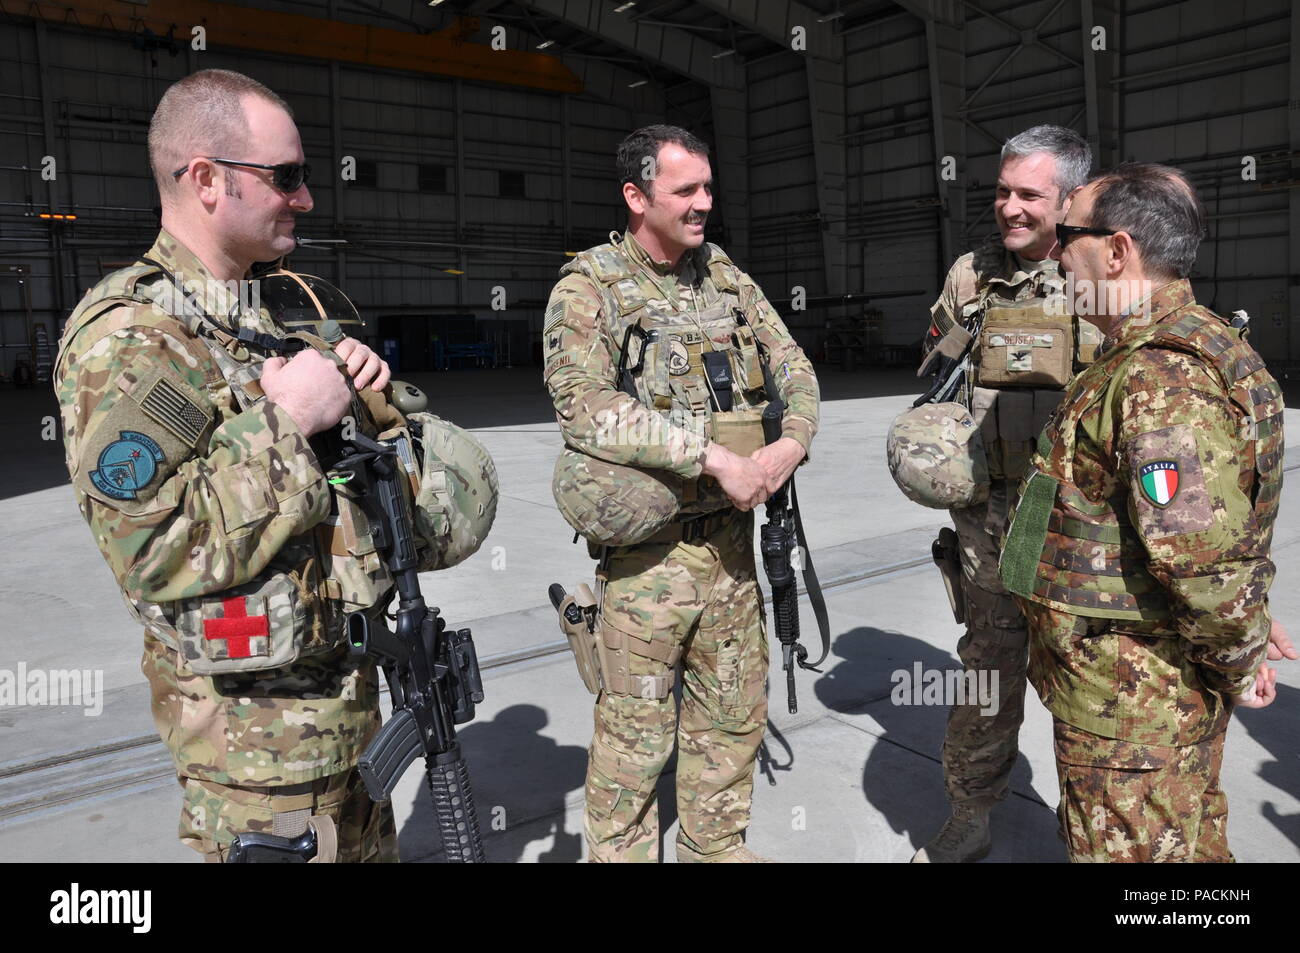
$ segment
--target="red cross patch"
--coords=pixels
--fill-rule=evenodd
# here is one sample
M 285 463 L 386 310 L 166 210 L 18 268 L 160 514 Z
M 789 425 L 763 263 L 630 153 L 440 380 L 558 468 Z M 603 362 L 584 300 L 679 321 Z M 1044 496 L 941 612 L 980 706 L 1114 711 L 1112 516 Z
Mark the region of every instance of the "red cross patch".
M 267 637 L 269 633 L 269 621 L 267 616 L 247 616 L 245 597 L 234 597 L 223 600 L 222 608 L 224 618 L 204 619 L 204 638 L 209 639 L 226 639 L 227 658 L 234 659 L 251 657 L 250 639 L 254 637 Z

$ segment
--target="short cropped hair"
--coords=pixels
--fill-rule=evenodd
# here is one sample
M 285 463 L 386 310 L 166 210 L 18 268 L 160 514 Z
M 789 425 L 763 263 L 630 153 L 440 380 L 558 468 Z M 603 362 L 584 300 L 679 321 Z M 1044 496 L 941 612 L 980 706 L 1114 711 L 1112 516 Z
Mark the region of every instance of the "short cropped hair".
M 649 198 L 653 199 L 653 162 L 646 163 L 647 157 L 657 159 L 660 148 L 667 143 L 674 143 L 692 154 L 707 157 L 709 153 L 708 145 L 688 131 L 678 126 L 660 124 L 643 127 L 631 133 L 620 143 L 617 154 L 617 162 L 621 183 L 633 183 Z
M 1093 178 L 1095 189 L 1090 226 L 1125 232 L 1132 236 L 1145 268 L 1152 276 L 1170 279 L 1189 277 L 1194 266 L 1200 242 L 1205 232 L 1204 209 L 1195 189 L 1182 171 L 1172 167 L 1153 163 L 1124 163 Z
M 1054 182 L 1059 191 L 1057 205 L 1058 209 L 1073 191 L 1087 183 L 1092 164 L 1092 155 L 1088 143 L 1076 132 L 1066 127 L 1047 124 L 1032 127 L 1010 138 L 1002 147 L 1000 163 L 1010 158 L 1021 158 L 1040 153 L 1053 155 L 1056 170 Z
M 220 156 L 229 151 L 231 144 L 245 142 L 250 133 L 242 102 L 246 95 L 259 96 L 293 115 L 291 107 L 279 96 L 261 83 L 245 75 L 228 70 L 205 69 L 179 80 L 167 89 L 156 108 L 149 127 L 148 140 L 150 163 L 161 197 L 165 200 L 175 192 L 177 185 L 172 173 L 198 155 Z

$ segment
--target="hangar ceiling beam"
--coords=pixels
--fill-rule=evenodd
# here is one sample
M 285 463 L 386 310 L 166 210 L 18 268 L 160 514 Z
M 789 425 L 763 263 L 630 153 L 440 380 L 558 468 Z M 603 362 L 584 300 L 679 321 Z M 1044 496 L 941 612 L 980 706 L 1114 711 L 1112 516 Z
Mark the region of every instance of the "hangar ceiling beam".
M 20 8 L 16 5 L 12 15 L 63 25 L 74 23 L 121 33 L 138 33 L 143 27 L 182 46 L 189 46 L 193 27 L 203 26 L 208 47 L 221 46 L 363 64 L 379 68 L 404 70 L 569 93 L 581 92 L 581 81 L 555 57 L 533 52 L 494 49 L 488 45 L 465 42 L 465 29 L 474 24 L 460 23 L 445 31 L 422 34 L 205 0 L 146 0 L 124 4 L 113 0 L 30 0 Z
M 703 0 L 700 4 L 786 48 L 791 48 L 795 28 L 802 27 L 806 34 L 806 51 L 814 57 L 833 60 L 839 62 L 843 60 L 843 40 L 836 33 L 831 22 L 825 20 L 825 15 L 797 0 L 787 0 L 783 3 L 768 2 L 760 4 L 758 0 Z
M 923 21 L 935 20 L 944 25 L 957 27 L 962 25 L 963 19 L 958 0 L 896 0 L 898 6 L 916 16 Z
M 646 75 L 622 67 L 608 61 L 551 48 L 549 54 L 558 57 L 581 81 L 584 93 L 630 112 L 639 125 L 655 121 L 665 113 L 665 103 L 662 92 L 649 83 L 645 83 Z M 510 49 L 526 50 L 533 41 L 547 39 L 536 25 L 531 16 L 526 16 L 532 31 L 510 23 L 502 23 Z M 498 5 L 497 0 L 479 0 L 468 7 L 467 15 L 496 23 L 492 10 Z M 526 15 L 529 7 L 521 6 Z
M 719 46 L 685 30 L 637 21 L 630 12 L 617 13 L 613 4 L 603 0 L 521 0 L 523 5 L 557 19 L 706 85 L 738 90 L 744 86 L 744 71 L 729 54 L 730 48 Z

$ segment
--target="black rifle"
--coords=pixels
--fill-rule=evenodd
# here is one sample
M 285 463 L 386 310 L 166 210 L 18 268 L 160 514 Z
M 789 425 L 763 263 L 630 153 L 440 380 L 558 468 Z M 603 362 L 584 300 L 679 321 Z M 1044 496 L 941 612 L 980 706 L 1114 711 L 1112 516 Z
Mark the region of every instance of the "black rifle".
M 775 631 L 782 648 L 782 661 L 787 680 L 788 711 L 793 714 L 797 712 L 795 677 L 796 666 L 815 671 L 829 653 L 829 628 L 825 604 L 811 559 L 799 514 L 793 476 L 766 501 L 767 521 L 760 530 L 760 548 L 765 572 L 770 584 Z M 797 587 L 791 557 L 796 540 L 801 549 L 807 591 L 818 622 L 823 644 L 822 656 L 810 664 L 807 650 L 800 642 Z M 762 422 L 766 444 L 770 444 L 781 438 L 782 421 L 786 406 L 780 399 L 771 399 L 763 412 Z
M 929 374 L 934 378 L 931 388 L 915 400 L 912 406 L 916 408 L 928 403 L 943 403 L 955 399 L 961 392 L 966 384 L 971 365 L 970 355 L 979 337 L 983 322 L 982 314 L 969 329 L 961 329 L 966 339 L 955 354 L 947 349 L 947 340 L 942 341 L 923 361 L 918 376 Z M 948 335 L 956 333 L 954 328 Z
M 388 629 L 381 612 L 374 620 L 360 611 L 349 614 L 346 626 L 353 656 L 370 655 L 383 668 L 392 699 L 393 715 L 374 737 L 357 765 L 372 801 L 387 801 L 406 768 L 420 755 L 425 757 L 428 785 L 448 862 L 483 862 L 485 857 L 466 764 L 454 728 L 472 719 L 484 695 L 479 667 L 469 628 L 449 631 L 437 608 L 428 608 L 421 594 L 417 573 L 418 556 L 403 470 L 395 446 L 355 433 L 348 443 L 348 452 L 331 470 L 331 481 L 347 482 L 357 492 L 368 517 L 375 544 L 394 579 L 398 601 L 395 632 Z

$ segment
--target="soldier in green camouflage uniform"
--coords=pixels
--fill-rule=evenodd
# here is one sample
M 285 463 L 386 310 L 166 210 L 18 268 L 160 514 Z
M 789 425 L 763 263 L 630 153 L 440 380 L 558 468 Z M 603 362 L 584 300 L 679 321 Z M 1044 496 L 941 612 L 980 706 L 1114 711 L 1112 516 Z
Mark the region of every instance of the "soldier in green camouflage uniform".
M 1020 494 L 1002 561 L 1001 576 L 1023 605 L 1032 631 L 1030 678 L 1054 717 L 1062 831 L 1073 861 L 1230 861 L 1226 832 L 1227 803 L 1218 781 L 1226 726 L 1234 705 L 1261 707 L 1273 700 L 1275 672 L 1263 664 L 1271 627 L 1266 595 L 1275 571 L 1269 552 L 1282 481 L 1282 394 L 1258 355 L 1229 323 L 1196 303 L 1187 279 L 1203 229 L 1203 213 L 1191 185 L 1174 169 L 1134 163 L 1101 176 L 1081 192 L 1070 209 L 1059 255 L 1072 283 L 1076 313 L 1096 323 L 1107 334 L 1099 360 L 1075 379 L 1039 444 Z
M 952 813 L 946 825 L 913 857 L 914 862 L 961 862 L 979 859 L 990 850 L 989 811 L 1008 794 L 1011 772 L 1018 754 L 1018 731 L 1023 720 L 1028 633 L 1024 617 L 997 577 L 1000 540 L 1007 524 L 1008 499 L 1024 469 L 1035 436 L 1058 401 L 1062 390 L 1041 385 L 1030 388 L 973 387 L 966 402 L 980 431 L 987 456 L 990 483 L 987 501 L 950 511 L 958 539 L 966 632 L 956 648 L 966 673 L 993 672 L 997 679 L 998 707 L 990 716 L 977 701 L 951 705 L 943 748 L 944 776 Z M 995 210 L 1001 238 L 959 258 L 949 271 L 941 295 L 931 310 L 932 320 L 926 340 L 932 348 L 957 324 L 968 329 L 981 323 L 991 307 L 1046 298 L 1061 311 L 1064 281 L 1050 256 L 1055 225 L 1066 214 L 1069 193 L 1085 182 L 1091 164 L 1087 143 L 1067 128 L 1046 126 L 1030 129 L 1009 141 L 1003 149 Z M 1075 355 L 1076 360 L 1088 349 L 1086 339 Z
M 185 791 L 180 837 L 210 860 L 220 860 L 237 832 L 299 834 L 310 824 L 319 835 L 321 861 L 337 847 L 338 860 L 396 860 L 396 840 L 391 808 L 370 803 L 353 768 L 379 721 L 374 665 L 350 657 L 342 637 L 342 612 L 373 605 L 385 587 L 374 546 L 353 530 L 355 511 L 337 502 L 308 438 L 340 421 L 351 400 L 342 367 L 369 404 L 388 380 L 388 368 L 365 346 L 346 338 L 329 358 L 310 348 L 287 361 L 234 337 L 238 330 L 281 336 L 284 329 L 240 297 L 237 282 L 254 260 L 271 260 L 293 249 L 292 216 L 312 208 L 305 185 L 277 171 L 222 165 L 202 157 L 227 155 L 267 165 L 303 163 L 301 144 L 286 105 L 266 88 L 238 74 L 205 70 L 173 86 L 163 98 L 150 129 L 151 161 L 162 192 L 164 230 L 137 266 L 112 274 L 88 293 L 66 324 L 54 377 L 65 431 L 66 459 L 80 507 L 136 618 L 146 627 L 142 668 L 151 686 L 154 719 Z
M 738 862 L 757 859 L 743 844 L 750 813 L 753 765 L 766 723 L 767 648 L 753 554 L 752 508 L 782 484 L 806 454 L 818 421 L 818 392 L 813 369 L 757 286 L 715 246 L 703 243 L 703 223 L 711 205 L 709 164 L 704 143 L 675 127 L 650 127 L 630 135 L 619 151 L 631 221 L 628 232 L 576 257 L 552 293 L 545 324 L 545 378 L 567 446 L 583 454 L 598 476 L 602 462 L 635 467 L 671 487 L 677 513 L 664 526 L 632 545 L 609 545 L 603 552 L 604 593 L 598 632 L 602 689 L 597 699 L 586 786 L 585 826 L 590 860 L 653 861 L 658 859 L 657 781 L 677 741 L 678 860 Z M 787 406 L 780 440 L 763 448 L 757 408 L 764 402 L 762 361 L 766 361 Z M 724 354 L 733 384 L 705 382 L 704 367 L 708 354 Z M 636 397 L 618 389 L 619 357 L 629 357 Z M 683 671 L 680 719 L 671 690 L 678 662 Z M 594 499 L 578 510 L 607 516 L 613 507 Z M 722 390 L 735 410 L 718 414 L 713 395 Z M 586 487 L 560 482 L 556 497 L 585 492 Z M 647 511 L 645 519 L 661 525 L 670 514 Z M 633 324 L 647 333 L 641 345 L 626 329 Z

